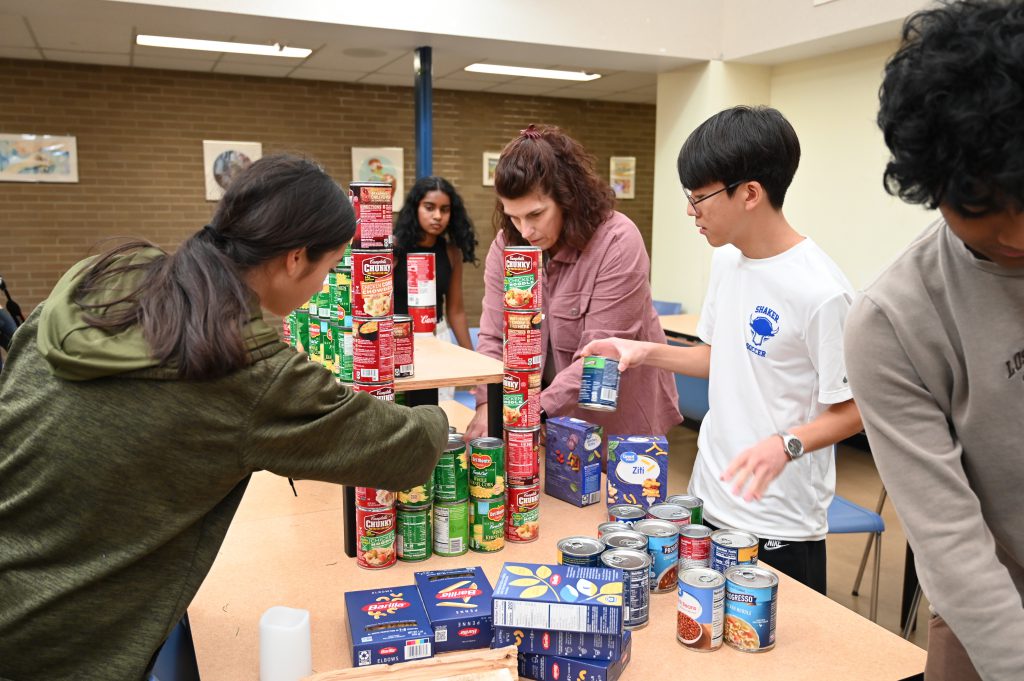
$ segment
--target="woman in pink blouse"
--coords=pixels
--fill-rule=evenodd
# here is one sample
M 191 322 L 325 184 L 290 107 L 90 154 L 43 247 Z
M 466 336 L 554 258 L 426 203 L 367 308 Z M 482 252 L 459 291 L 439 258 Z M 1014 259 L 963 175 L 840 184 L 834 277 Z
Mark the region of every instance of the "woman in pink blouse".
M 614 210 L 614 196 L 610 186 L 595 173 L 593 160 L 580 144 L 555 127 L 530 126 L 504 148 L 495 171 L 496 207 L 494 221 L 499 232 L 489 250 L 485 265 L 485 292 L 477 351 L 496 358 L 502 358 L 503 249 L 506 244 L 539 246 L 544 251 L 543 348 L 544 355 L 541 406 L 546 416 L 573 416 L 603 425 L 607 434 L 664 434 L 681 420 L 673 376 L 668 372 L 648 367 L 622 376 L 616 412 L 581 411 L 577 405 L 582 365 L 580 350 L 592 340 L 615 337 L 665 343 L 665 337 L 652 303 L 649 281 L 650 262 L 640 233 L 632 220 Z M 477 410 L 466 432 L 467 439 L 486 434 L 486 391 L 482 386 L 476 390 Z

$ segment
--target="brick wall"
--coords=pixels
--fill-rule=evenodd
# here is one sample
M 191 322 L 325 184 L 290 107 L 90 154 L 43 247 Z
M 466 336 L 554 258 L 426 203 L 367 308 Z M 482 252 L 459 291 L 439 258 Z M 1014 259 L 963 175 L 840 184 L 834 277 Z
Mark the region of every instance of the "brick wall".
M 407 88 L 0 59 L 0 88 L 7 94 L 0 110 L 0 133 L 70 134 L 78 137 L 79 184 L 33 184 L 0 182 L 0 272 L 26 312 L 44 298 L 61 274 L 105 238 L 124 235 L 141 236 L 170 250 L 209 220 L 215 204 L 204 200 L 202 140 L 220 139 L 262 142 L 264 154 L 286 151 L 312 155 L 341 183 L 351 178 L 351 146 L 403 146 L 407 189 L 415 178 L 413 95 Z M 434 173 L 449 178 L 463 196 L 481 239 L 478 255 L 482 260 L 493 237 L 494 190 L 481 184 L 481 158 L 483 151 L 498 151 L 529 122 L 558 124 L 579 140 L 596 159 L 599 172 L 607 178 L 610 155 L 637 156 L 636 200 L 621 201 L 618 207 L 638 224 L 649 250 L 653 207 L 655 107 L 644 105 L 434 90 Z M 467 268 L 465 297 L 471 326 L 479 319 L 483 267 Z

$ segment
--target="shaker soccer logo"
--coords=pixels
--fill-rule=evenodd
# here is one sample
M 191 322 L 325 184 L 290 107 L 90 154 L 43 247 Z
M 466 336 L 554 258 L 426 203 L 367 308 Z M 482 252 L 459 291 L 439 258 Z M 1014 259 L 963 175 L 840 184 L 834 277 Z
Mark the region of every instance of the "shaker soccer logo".
M 777 335 L 780 329 L 778 312 L 766 306 L 758 305 L 750 316 L 748 324 L 751 335 L 751 342 L 746 342 L 746 348 L 752 353 L 761 357 L 766 357 L 766 351 L 761 347 L 764 343 Z

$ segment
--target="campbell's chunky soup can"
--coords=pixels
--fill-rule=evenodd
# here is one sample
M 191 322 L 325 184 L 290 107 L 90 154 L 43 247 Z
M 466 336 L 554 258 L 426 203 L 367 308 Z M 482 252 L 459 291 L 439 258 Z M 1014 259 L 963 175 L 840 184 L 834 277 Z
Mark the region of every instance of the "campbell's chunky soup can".
M 507 488 L 507 501 L 505 531 L 506 541 L 523 543 L 537 540 L 539 536 L 540 492 L 539 481 L 525 486 L 511 486 Z
M 393 566 L 397 560 L 396 549 L 396 509 L 380 510 L 368 510 L 356 507 L 357 549 L 357 564 L 361 567 L 367 569 L 379 569 Z
M 414 376 L 414 337 L 411 317 L 406 315 L 395 315 L 392 335 L 394 340 L 394 372 L 395 378 L 405 378 Z
M 352 313 L 354 317 L 379 317 L 390 316 L 393 312 L 393 269 L 394 265 L 393 254 L 389 251 L 353 251 L 352 285 Z
M 529 311 L 506 309 L 503 313 L 503 354 L 504 366 L 509 369 L 530 370 L 540 369 L 542 361 L 541 332 L 543 313 L 539 311 Z
M 376 488 L 364 487 L 355 487 L 356 505 L 366 510 L 385 510 L 393 508 L 395 503 L 395 494 L 390 491 Z
M 540 434 L 540 427 L 527 429 L 504 429 L 506 471 L 509 484 L 531 484 L 539 480 Z
M 359 392 L 366 392 L 377 399 L 395 402 L 395 391 L 393 381 L 384 383 L 369 383 L 356 381 L 352 385 L 352 390 Z
M 355 318 L 352 326 L 353 350 L 353 380 L 360 382 L 377 383 L 394 381 L 394 359 L 393 320 L 387 316 L 380 318 Z
M 537 246 L 506 246 L 503 253 L 504 285 L 503 303 L 505 308 L 541 310 L 543 306 L 542 265 L 542 250 Z
M 541 375 L 540 370 L 530 371 L 506 369 L 503 378 L 503 423 L 506 428 L 532 428 L 540 426 L 540 409 Z
M 743 652 L 763 652 L 774 647 L 776 640 L 776 618 L 777 614 L 778 578 L 772 571 L 753 565 L 737 565 L 725 571 L 725 641 L 732 647 Z
M 363 249 L 390 249 L 392 245 L 392 202 L 393 190 L 390 183 L 368 182 L 354 182 L 350 184 L 349 195 L 357 220 L 355 233 L 351 243 L 354 250 Z

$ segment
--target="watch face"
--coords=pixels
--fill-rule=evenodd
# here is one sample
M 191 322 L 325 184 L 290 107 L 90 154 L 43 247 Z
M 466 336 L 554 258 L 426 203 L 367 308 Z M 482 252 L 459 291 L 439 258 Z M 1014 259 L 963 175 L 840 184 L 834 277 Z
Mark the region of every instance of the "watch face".
M 792 438 L 786 440 L 786 447 L 791 457 L 795 457 L 800 455 L 802 451 L 801 443 L 797 440 Z

